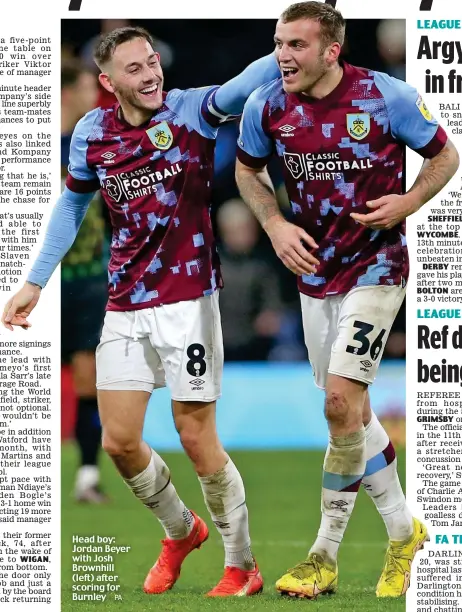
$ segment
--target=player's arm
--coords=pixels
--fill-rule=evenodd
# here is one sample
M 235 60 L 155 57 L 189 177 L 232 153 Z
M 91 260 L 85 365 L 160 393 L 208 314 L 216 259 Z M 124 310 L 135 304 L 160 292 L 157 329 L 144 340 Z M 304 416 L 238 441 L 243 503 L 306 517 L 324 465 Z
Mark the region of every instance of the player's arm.
M 166 100 L 167 106 L 175 112 L 204 137 L 211 139 L 216 139 L 218 127 L 223 123 L 240 115 L 249 96 L 257 87 L 273 80 L 280 76 L 280 71 L 274 53 L 258 60 L 249 65 L 243 72 L 223 85 L 183 90 L 173 90 L 168 93 Z
M 274 53 L 252 62 L 244 71 L 218 88 L 211 97 L 208 108 L 212 115 L 222 121 L 230 117 L 240 115 L 248 98 L 255 89 L 281 76 L 280 70 Z
M 40 298 L 42 288 L 46 285 L 54 271 L 74 242 L 94 192 L 84 194 L 72 192 L 66 186 L 52 213 L 45 235 L 43 245 L 22 289 L 9 300 L 5 307 L 2 318 L 2 322 L 6 328 L 13 330 L 13 326 L 29 327 L 30 324 L 27 319 Z
M 406 195 L 406 197 L 409 201 L 413 212 L 417 210 L 439 193 L 455 174 L 459 166 L 459 155 L 453 143 L 448 139 L 442 150 L 434 158 L 425 160 L 421 170 L 413 185 Z
M 53 210 L 45 235 L 43 244 L 24 285 L 6 304 L 2 317 L 2 323 L 8 329 L 13 330 L 13 326 L 20 326 L 26 329 L 31 326 L 27 319 L 39 300 L 42 288 L 46 285 L 54 271 L 74 242 L 83 219 L 96 190 L 99 186 L 99 182 L 94 175 L 82 161 L 82 150 L 81 134 L 77 126 L 72 140 L 71 147 L 69 173 L 65 187 Z
M 386 101 L 392 135 L 420 154 L 425 159 L 418 177 L 409 191 L 403 195 L 389 194 L 366 204 L 374 211 L 366 215 L 351 213 L 352 218 L 373 229 L 390 229 L 418 210 L 442 190 L 457 171 L 459 164 L 459 155 L 453 144 L 448 138 L 444 130 L 432 116 L 415 89 L 405 83 L 384 75 L 378 75 L 378 85 Z
M 281 213 L 272 183 L 266 167 L 272 153 L 272 143 L 262 126 L 262 115 L 266 100 L 256 91 L 249 99 L 245 106 L 241 124 L 236 165 L 236 181 L 242 198 L 252 211 L 268 235 L 277 255 L 289 269 L 297 275 L 310 274 L 316 271 L 315 267 L 320 262 L 305 248 L 304 244 L 313 248 L 317 248 L 315 241 L 301 228 L 286 221 Z

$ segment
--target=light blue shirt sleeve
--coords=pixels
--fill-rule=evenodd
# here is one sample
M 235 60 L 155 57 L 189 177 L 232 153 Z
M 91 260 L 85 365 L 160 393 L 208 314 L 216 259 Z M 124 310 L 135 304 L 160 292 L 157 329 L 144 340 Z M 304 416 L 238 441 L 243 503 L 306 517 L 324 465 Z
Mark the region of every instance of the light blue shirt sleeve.
M 252 63 L 240 74 L 221 86 L 213 86 L 196 89 L 180 90 L 172 90 L 167 96 L 166 103 L 168 107 L 178 115 L 178 120 L 183 124 L 189 125 L 203 136 L 212 139 L 216 138 L 218 128 L 221 123 L 239 116 L 242 112 L 247 99 L 253 91 L 261 85 L 280 76 L 280 71 L 274 54 L 270 54 Z
M 183 90 L 176 89 L 169 92 L 166 99 L 166 105 L 178 116 L 173 120 L 176 125 L 187 125 L 206 138 L 215 139 L 217 132 L 217 128 L 210 125 L 205 119 L 202 114 L 203 108 L 206 107 L 208 99 L 212 93 L 218 89 L 218 86 L 209 86 L 207 87 Z
M 88 167 L 87 161 L 88 141 L 88 137 L 93 133 L 96 119 L 99 113 L 102 113 L 101 109 L 95 109 L 84 116 L 77 124 L 74 130 L 71 141 L 69 157 L 69 165 L 68 170 L 70 175 L 75 179 L 79 181 L 92 181 L 97 179 L 96 172 Z
M 47 283 L 57 266 L 73 244 L 90 203 L 95 193 L 76 193 L 65 187 L 52 213 L 45 235 L 43 245 L 27 278 L 29 282 L 36 284 L 43 288 Z
M 279 67 L 274 53 L 254 61 L 241 73 L 220 87 L 216 92 L 214 96 L 214 102 L 219 111 L 225 115 L 237 116 L 241 114 L 244 108 L 245 103 L 254 90 L 263 85 L 281 76 Z
M 264 167 L 267 163 L 273 152 L 273 143 L 270 137 L 266 133 L 262 124 L 264 109 L 267 102 L 269 86 L 265 86 L 258 89 L 251 94 L 245 105 L 240 125 L 240 130 L 238 142 L 237 158 L 245 165 L 256 168 L 259 167 Z
M 430 143 L 437 133 L 439 125 L 437 121 L 428 110 L 417 90 L 405 82 L 382 73 L 377 72 L 373 74 L 375 83 L 384 98 L 390 122 L 391 133 L 393 137 L 404 142 L 408 146 L 415 150 L 423 149 Z

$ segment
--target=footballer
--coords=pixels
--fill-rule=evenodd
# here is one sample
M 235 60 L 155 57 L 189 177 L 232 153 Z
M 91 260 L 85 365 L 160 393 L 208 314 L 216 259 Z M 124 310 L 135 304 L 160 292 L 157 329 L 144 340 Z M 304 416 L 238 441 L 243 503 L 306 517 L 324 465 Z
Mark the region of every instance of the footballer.
M 72 244 L 95 191 L 100 190 L 109 211 L 112 228 L 111 256 L 108 269 L 109 297 L 101 339 L 96 354 L 98 403 L 103 433 L 102 445 L 133 494 L 157 517 L 165 531 L 161 554 L 144 581 L 144 592 L 155 595 L 171 589 L 179 577 L 182 562 L 191 551 L 202 546 L 208 536 L 207 524 L 184 504 L 173 487 L 169 469 L 160 456 L 143 441 L 142 432 L 146 409 L 153 389 L 167 385 L 171 392 L 174 421 L 182 444 L 195 468 L 207 507 L 225 546 L 225 568 L 222 580 L 207 594 L 212 597 L 247 596 L 260 592 L 264 583 L 251 551 L 244 485 L 238 470 L 221 445 L 215 427 L 216 400 L 220 396 L 223 365 L 223 350 L 218 295 L 222 282 L 210 216 L 215 141 L 220 123 L 242 112 L 245 100 L 256 87 L 275 78 L 280 73 L 273 54 L 256 61 L 226 85 L 165 92 L 161 63 L 150 34 L 140 27 L 126 27 L 112 31 L 100 40 L 95 52 L 101 86 L 116 96 L 118 103 L 107 109 L 98 108 L 86 114 L 77 125 L 71 142 L 69 171 L 64 190 L 52 214 L 42 248 L 23 288 L 7 303 L 2 320 L 9 330 L 15 325 L 29 327 L 28 318 L 54 270 Z
M 306 560 L 287 572 L 275 585 L 281 593 L 311 598 L 337 590 L 338 576 L 337 555 L 361 482 L 381 514 L 389 536 L 384 568 L 376 588 L 377 597 L 398 597 L 407 591 L 413 557 L 429 538 L 426 527 L 410 513 L 399 481 L 395 453 L 389 438 L 370 407 L 368 387 L 374 381 L 387 337 L 405 294 L 409 266 L 404 220 L 439 192 L 456 172 L 459 163 L 457 151 L 413 87 L 386 74 L 350 65 L 339 58 L 345 35 L 345 22 L 339 11 L 321 2 L 301 2 L 286 8 L 277 23 L 274 40 L 281 73 L 278 78 L 258 88 L 246 102 L 241 124 L 236 175 L 240 192 L 268 235 L 279 258 L 298 276 L 305 340 L 317 387 L 325 389 L 325 414 L 329 428 L 329 442 L 324 463 L 321 502 L 322 517 L 319 532 Z M 290 223 L 281 215 L 266 168 L 273 151 L 280 160 L 294 220 Z M 422 156 L 425 164 L 411 189 L 403 193 L 403 164 L 406 145 Z

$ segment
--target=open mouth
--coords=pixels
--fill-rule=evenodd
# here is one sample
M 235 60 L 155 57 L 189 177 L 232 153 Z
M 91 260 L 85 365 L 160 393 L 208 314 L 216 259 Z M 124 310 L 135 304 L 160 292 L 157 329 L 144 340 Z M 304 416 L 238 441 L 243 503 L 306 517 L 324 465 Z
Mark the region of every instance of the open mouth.
M 139 93 L 146 97 L 153 97 L 157 94 L 158 88 L 158 83 L 154 85 L 146 88 L 140 91 Z
M 298 72 L 298 68 L 289 67 L 287 68 L 281 67 L 281 69 L 282 75 L 284 80 L 289 80 L 290 78 L 295 76 Z

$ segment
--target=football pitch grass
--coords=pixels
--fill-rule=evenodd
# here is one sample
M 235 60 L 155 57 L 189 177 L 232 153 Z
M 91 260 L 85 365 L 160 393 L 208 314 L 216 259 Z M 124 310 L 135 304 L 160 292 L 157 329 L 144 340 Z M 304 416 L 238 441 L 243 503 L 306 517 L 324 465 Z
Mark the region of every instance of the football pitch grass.
M 171 469 L 173 482 L 185 503 L 205 519 L 210 529 L 210 537 L 200 550 L 193 551 L 183 565 L 181 577 L 171 592 L 156 596 L 145 595 L 141 589 L 145 575 L 157 558 L 163 532 L 153 516 L 132 496 L 105 456 L 102 465 L 102 479 L 105 490 L 111 497 L 111 504 L 99 507 L 75 504 L 71 494 L 76 463 L 75 451 L 72 445 L 64 445 L 62 459 L 62 610 L 83 612 L 101 610 L 178 612 L 182 611 L 195 612 L 244 610 L 248 612 L 297 610 L 348 611 L 405 611 L 405 600 L 376 599 L 375 587 L 381 571 L 386 545 L 386 532 L 381 519 L 364 491 L 360 493 L 339 554 L 339 589 L 337 594 L 312 601 L 282 597 L 274 590 L 274 583 L 287 569 L 304 559 L 319 527 L 321 470 L 324 453 L 315 451 L 242 451 L 230 453 L 245 481 L 250 518 L 252 548 L 265 581 L 264 594 L 247 598 L 207 599 L 203 595 L 219 581 L 223 570 L 223 552 L 220 538 L 205 508 L 199 484 L 190 464 L 183 454 L 170 453 L 161 454 Z M 95 535 L 115 537 L 118 546 L 131 546 L 130 552 L 114 555 L 115 572 L 119 577 L 121 601 L 109 592 L 105 601 L 72 601 L 72 535 L 86 536 Z M 399 453 L 400 473 L 404 479 L 404 453 Z

